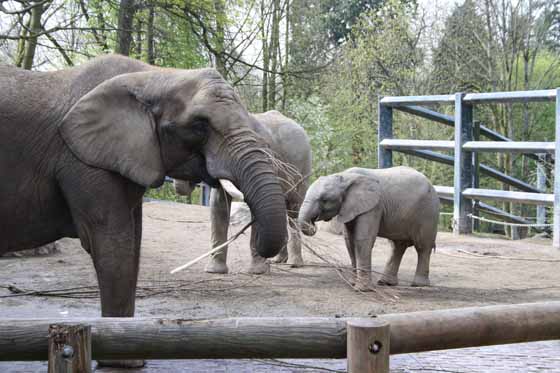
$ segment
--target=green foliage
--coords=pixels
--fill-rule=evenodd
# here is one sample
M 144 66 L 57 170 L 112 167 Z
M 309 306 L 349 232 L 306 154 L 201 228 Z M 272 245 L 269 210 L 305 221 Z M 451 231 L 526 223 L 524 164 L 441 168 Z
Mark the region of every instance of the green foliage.
M 161 187 L 153 189 L 148 189 L 145 195 L 146 199 L 147 198 L 162 200 L 166 200 L 183 203 L 200 204 L 200 188 L 195 188 L 190 198 L 186 196 L 183 196 L 176 194 L 172 183 L 166 181 Z
M 490 83 L 488 73 L 489 68 L 496 68 L 491 60 L 487 59 L 487 46 L 484 42 L 488 37 L 484 18 L 477 13 L 475 1 L 467 0 L 462 4 L 457 6 L 450 16 L 446 19 L 443 34 L 439 40 L 438 45 L 433 52 L 433 76 L 436 83 L 436 91 L 441 93 L 456 92 L 479 92 L 487 90 Z M 493 64 L 488 67 L 488 63 Z
M 413 45 L 414 36 L 410 28 L 411 19 L 414 15 L 414 8 L 399 1 L 386 1 L 382 8 L 362 13 L 352 31 L 351 40 L 341 50 L 341 54 L 317 83 L 322 89 L 305 99 L 299 98 L 290 101 L 289 109 L 294 118 L 304 125 L 311 137 L 314 153 L 314 170 L 318 175 L 336 172 L 354 166 L 375 168 L 377 164 L 377 102 L 380 94 L 397 94 L 414 85 L 422 63 L 422 53 Z

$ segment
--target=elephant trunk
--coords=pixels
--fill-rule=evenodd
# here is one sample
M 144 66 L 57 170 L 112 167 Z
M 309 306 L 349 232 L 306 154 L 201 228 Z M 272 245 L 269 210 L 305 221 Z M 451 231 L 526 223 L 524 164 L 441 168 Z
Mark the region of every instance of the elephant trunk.
M 319 214 L 318 208 L 314 205 L 316 204 L 305 199 L 299 211 L 298 218 L 298 224 L 303 233 L 308 236 L 313 236 L 316 232 L 315 220 L 316 220 Z
M 255 247 L 258 254 L 263 257 L 268 258 L 277 255 L 281 248 L 285 246 L 287 241 L 287 214 L 285 198 L 278 179 L 274 172 L 270 161 L 264 153 L 257 149 L 244 153 L 238 160 L 233 168 L 234 172 L 234 182 L 244 195 L 245 200 L 251 211 L 255 221 L 252 228 L 255 233 Z

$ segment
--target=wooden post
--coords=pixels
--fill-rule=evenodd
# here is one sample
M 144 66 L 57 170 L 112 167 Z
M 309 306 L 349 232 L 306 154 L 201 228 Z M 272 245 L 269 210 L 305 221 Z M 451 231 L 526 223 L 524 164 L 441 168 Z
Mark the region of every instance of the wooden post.
M 383 148 L 380 144 L 382 140 L 387 139 L 393 138 L 393 111 L 392 107 L 385 105 L 381 104 L 381 97 L 378 104 L 378 164 L 379 168 L 388 168 L 393 166 L 392 157 L 392 150 Z
M 463 190 L 472 186 L 472 157 L 470 152 L 463 149 L 463 144 L 468 141 L 472 141 L 473 137 L 472 122 L 472 106 L 463 102 L 464 93 L 457 93 L 455 96 L 455 134 L 454 138 L 455 142 L 454 155 L 454 203 L 453 234 L 467 234 L 472 233 L 472 228 L 471 219 L 469 216 L 472 212 L 472 202 L 462 195 Z
M 347 322 L 347 371 L 350 373 L 389 373 L 390 342 L 390 325 L 385 321 L 374 319 L 356 319 Z
M 48 349 L 48 373 L 92 373 L 91 364 L 91 327 L 84 325 L 74 325 L 52 324 L 49 326 Z
M 555 146 L 554 181 L 554 201 L 553 224 L 553 247 L 559 249 L 560 249 L 560 88 L 556 88 L 555 125 Z

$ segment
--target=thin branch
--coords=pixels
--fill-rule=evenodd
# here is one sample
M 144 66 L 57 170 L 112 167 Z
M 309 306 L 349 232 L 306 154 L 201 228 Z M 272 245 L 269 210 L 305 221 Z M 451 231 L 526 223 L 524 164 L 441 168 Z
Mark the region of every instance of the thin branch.
M 0 12 L 10 15 L 17 15 L 27 13 L 33 9 L 34 8 L 39 7 L 48 2 L 53 1 L 51 0 L 44 0 L 37 2 L 32 3 L 32 4 L 25 7 L 17 10 L 11 11 L 7 9 L 2 4 L 8 0 L 0 0 Z M 23 2 L 20 3 L 24 4 Z

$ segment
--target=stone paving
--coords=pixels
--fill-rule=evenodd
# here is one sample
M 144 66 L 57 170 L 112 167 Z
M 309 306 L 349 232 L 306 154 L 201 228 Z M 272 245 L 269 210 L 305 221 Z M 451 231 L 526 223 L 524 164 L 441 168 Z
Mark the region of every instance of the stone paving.
M 396 373 L 438 372 L 461 373 L 524 373 L 543 372 L 560 373 L 560 341 L 548 341 L 521 344 L 439 351 L 414 354 L 396 355 L 391 358 L 391 372 Z M 104 368 L 95 371 L 101 373 L 162 373 L 166 372 L 213 373 L 253 373 L 278 372 L 282 373 L 295 372 L 299 373 L 322 372 L 345 372 L 347 362 L 343 359 L 332 360 L 324 359 L 303 360 L 299 359 L 288 360 L 150 360 L 143 369 L 132 369 L 128 370 Z M 47 372 L 47 362 L 28 362 L 14 363 L 0 362 L 0 373 L 42 373 Z

